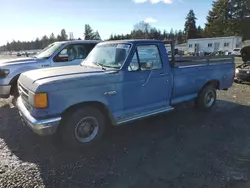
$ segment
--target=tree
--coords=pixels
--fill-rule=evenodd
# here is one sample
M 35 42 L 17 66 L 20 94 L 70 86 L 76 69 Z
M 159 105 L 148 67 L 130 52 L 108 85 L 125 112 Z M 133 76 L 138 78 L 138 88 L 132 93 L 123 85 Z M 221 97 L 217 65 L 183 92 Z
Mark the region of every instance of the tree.
M 208 15 L 207 18 L 207 22 L 205 28 L 205 35 L 211 37 L 213 37 L 236 35 L 242 36 L 244 40 L 245 39 L 250 38 L 249 30 L 250 28 L 249 24 L 250 20 L 250 1 L 248 0 L 218 0 L 213 2 L 212 6 L 212 10 L 210 10 Z
M 68 40 L 68 34 L 67 36 L 66 31 L 67 30 L 63 29 L 61 31 L 61 36 L 60 36 L 62 41 Z
M 143 21 L 136 23 L 134 26 L 133 30 L 136 31 L 141 30 L 143 32 L 149 32 L 152 28 L 149 23 L 147 23 Z
M 98 31 L 97 30 L 94 34 L 95 38 L 95 40 L 101 40 L 101 38 Z
M 202 38 L 204 34 L 202 33 L 204 32 L 202 28 L 200 27 L 202 26 L 198 26 L 197 31 L 197 36 L 195 37 L 199 38 Z
M 191 9 L 187 15 L 185 25 L 184 30 L 186 34 L 186 38 L 188 39 L 192 39 L 197 37 L 197 32 L 196 23 L 197 17 L 196 19 L 195 14 L 193 10 Z
M 231 3 L 230 5 L 229 0 L 217 0 L 219 1 L 214 1 L 212 5 L 212 10 L 209 11 L 207 18 L 207 22 L 205 28 L 205 30 L 206 36 L 211 37 L 220 37 L 230 35 L 234 35 L 233 28 L 232 30 L 232 25 L 230 25 L 230 21 L 229 21 L 232 16 L 233 13 L 232 12 Z M 231 26 L 231 30 L 230 28 Z
M 174 40 L 174 31 L 172 27 L 169 34 L 169 39 L 172 40 Z
M 54 33 L 51 33 L 50 37 L 49 38 L 49 42 L 52 43 L 56 41 L 56 39 Z
M 176 39 L 178 44 L 182 44 L 184 42 L 183 35 L 184 37 L 184 33 L 181 31 L 183 30 L 179 30 L 177 34 L 177 38 Z
M 40 47 L 44 48 L 48 46 L 50 42 L 49 43 L 49 38 L 45 35 L 44 35 L 41 40 L 42 46 Z
M 94 32 L 92 28 L 91 28 L 89 24 L 85 24 L 84 41 L 85 40 L 100 40 L 100 36 L 98 31 Z
M 143 38 L 148 39 L 149 37 L 149 33 L 151 29 L 153 29 L 150 24 L 143 21 L 142 21 L 140 22 L 139 22 L 135 24 L 133 29 L 134 35 L 134 37 L 139 38 Z

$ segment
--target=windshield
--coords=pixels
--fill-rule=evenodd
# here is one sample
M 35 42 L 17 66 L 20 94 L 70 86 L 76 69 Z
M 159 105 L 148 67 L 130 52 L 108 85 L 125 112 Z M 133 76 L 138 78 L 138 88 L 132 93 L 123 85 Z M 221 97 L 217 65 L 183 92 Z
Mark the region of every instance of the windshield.
M 63 43 L 53 43 L 51 44 L 42 50 L 39 54 L 34 57 L 38 58 L 42 58 L 41 59 L 45 58 L 49 58 L 62 44 Z
M 130 44 L 118 43 L 114 43 L 110 44 L 105 44 L 97 45 L 90 53 L 87 57 L 81 64 L 81 65 L 90 66 L 100 66 L 103 68 L 114 68 L 119 69 L 122 65 L 127 57 L 131 48 L 131 46 Z
M 240 51 L 240 49 L 235 49 L 232 51 Z

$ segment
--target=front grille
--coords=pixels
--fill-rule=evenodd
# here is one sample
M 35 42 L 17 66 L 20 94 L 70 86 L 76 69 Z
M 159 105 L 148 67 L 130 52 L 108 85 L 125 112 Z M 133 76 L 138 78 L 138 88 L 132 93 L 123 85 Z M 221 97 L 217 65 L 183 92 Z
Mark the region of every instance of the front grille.
M 23 102 L 23 103 L 27 110 L 31 112 L 32 111 L 32 107 L 29 102 L 29 90 L 19 83 L 18 84 L 18 88 L 19 94 Z
M 28 101 L 29 93 L 28 89 L 27 89 L 19 83 L 18 86 L 18 90 L 21 97 L 23 99 L 26 101 Z
M 244 74 L 245 73 L 246 75 L 247 71 L 248 70 L 239 70 L 239 73 L 243 73 Z

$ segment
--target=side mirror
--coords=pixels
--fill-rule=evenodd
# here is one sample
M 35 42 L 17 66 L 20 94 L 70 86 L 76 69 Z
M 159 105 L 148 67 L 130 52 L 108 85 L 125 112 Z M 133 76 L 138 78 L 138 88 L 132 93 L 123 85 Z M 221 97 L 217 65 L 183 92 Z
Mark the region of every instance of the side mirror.
M 153 62 L 151 61 L 147 61 L 145 64 L 145 68 L 148 69 L 152 69 L 153 65 Z

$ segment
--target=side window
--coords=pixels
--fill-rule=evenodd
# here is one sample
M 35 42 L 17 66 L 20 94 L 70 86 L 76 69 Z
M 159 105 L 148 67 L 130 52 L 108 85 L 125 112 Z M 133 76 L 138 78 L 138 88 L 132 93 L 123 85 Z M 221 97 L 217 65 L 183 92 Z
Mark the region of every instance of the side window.
M 75 44 L 66 46 L 65 48 L 61 50 L 54 60 L 56 62 L 67 62 L 72 61 L 76 59 L 85 59 L 90 52 L 94 47 L 97 44 L 93 43 L 85 43 L 83 44 Z
M 75 45 L 69 45 L 65 47 L 54 57 L 54 62 L 68 62 L 73 60 L 77 58 L 77 51 L 75 47 Z
M 162 63 L 158 48 L 156 45 L 142 45 L 137 47 L 139 59 L 141 70 L 155 69 L 159 69 L 162 68 Z M 150 68 L 146 67 L 148 63 L 152 64 L 152 67 Z
M 134 55 L 131 62 L 128 67 L 128 71 L 135 71 L 139 70 L 143 71 L 146 70 L 161 69 L 162 67 L 162 63 L 159 52 L 158 47 L 155 45 L 142 45 L 137 47 L 138 57 L 138 59 L 136 52 Z

